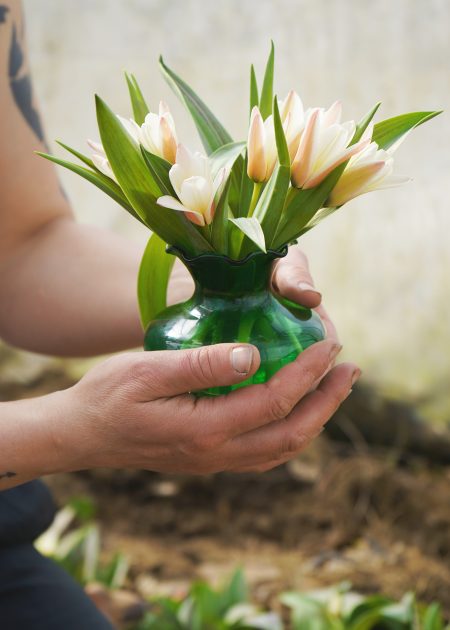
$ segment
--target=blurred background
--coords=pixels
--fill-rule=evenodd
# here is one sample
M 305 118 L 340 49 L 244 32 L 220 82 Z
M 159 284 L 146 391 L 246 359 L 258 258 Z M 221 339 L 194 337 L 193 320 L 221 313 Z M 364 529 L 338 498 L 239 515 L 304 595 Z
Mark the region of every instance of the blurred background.
M 446 110 L 441 116 L 414 131 L 396 153 L 396 172 L 413 178 L 408 185 L 355 199 L 302 239 L 316 282 L 339 329 L 345 356 L 361 365 L 365 380 L 352 407 L 345 408 L 333 433 L 341 441 L 317 445 L 306 457 L 266 481 L 246 478 L 244 487 L 252 496 L 246 517 L 238 480 L 226 476 L 210 482 L 121 475 L 80 476 L 72 486 L 65 479 L 52 481 L 62 501 L 77 491 L 97 497 L 100 517 L 109 526 L 117 516 L 118 527 L 107 540 L 110 549 L 123 541 L 135 560 L 144 551 L 148 590 L 152 590 L 159 575 L 176 584 L 201 568 L 204 575 L 219 573 L 241 559 L 266 586 L 278 581 L 285 570 L 299 586 L 349 577 L 366 591 L 387 589 L 394 595 L 415 588 L 424 599 L 445 598 L 450 609 L 449 471 L 450 442 L 444 428 L 450 424 L 449 376 L 450 372 L 450 121 L 450 3 L 446 0 L 232 0 L 211 3 L 206 0 L 24 0 L 31 68 L 51 151 L 62 156 L 54 138 L 85 151 L 85 138 L 97 139 L 93 94 L 98 92 L 119 115 L 131 115 L 123 71 L 134 72 L 151 107 L 155 110 L 161 97 L 170 104 L 182 142 L 200 148 L 193 124 L 158 72 L 158 54 L 199 93 L 236 140 L 246 138 L 249 67 L 253 61 L 261 78 L 272 37 L 276 46 L 276 90 L 281 98 L 293 87 L 307 106 L 328 106 L 338 98 L 344 102 L 344 119 L 358 119 L 378 101 L 382 100 L 378 120 L 413 110 Z M 61 169 L 58 173 L 80 221 L 112 228 L 143 247 L 149 234 L 112 201 L 83 180 Z M 63 362 L 3 349 L 2 381 L 10 395 L 45 391 L 42 374 L 54 375 L 53 387 L 63 386 L 86 370 L 86 362 Z M 122 521 L 108 499 L 127 511 L 131 495 L 134 507 L 128 519 Z M 178 546 L 171 563 L 163 556 L 174 543 Z M 292 569 L 291 545 L 297 549 L 297 573 Z M 261 588 L 260 601 L 269 596 L 273 587 Z M 219 548 L 228 544 L 227 559 Z M 305 495 L 311 507 L 305 513 Z M 370 443 L 379 441 L 378 451 Z

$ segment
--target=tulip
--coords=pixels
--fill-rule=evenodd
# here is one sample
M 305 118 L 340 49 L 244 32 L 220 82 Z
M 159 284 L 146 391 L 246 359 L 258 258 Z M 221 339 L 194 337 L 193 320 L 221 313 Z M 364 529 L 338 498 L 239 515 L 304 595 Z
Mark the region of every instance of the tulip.
M 319 185 L 330 172 L 366 147 L 370 140 L 366 134 L 358 143 L 348 146 L 354 134 L 356 126 L 354 121 L 340 123 L 341 109 L 341 104 L 337 101 L 326 111 L 319 108 L 312 109 L 307 112 L 305 126 L 301 136 L 298 148 L 292 164 L 292 184 L 298 188 L 309 189 Z
M 365 193 L 381 189 L 397 186 L 410 180 L 406 177 L 392 175 L 393 165 L 392 147 L 388 150 L 379 149 L 377 142 L 371 142 L 366 148 L 351 158 L 343 173 L 329 196 L 326 205 L 330 207 L 340 206 L 354 198 Z
M 176 161 L 177 145 L 177 137 L 173 118 L 166 104 L 161 101 L 159 105 L 159 114 L 151 113 L 147 114 L 144 122 L 138 131 L 139 140 L 141 144 L 146 150 L 163 158 L 172 164 Z
M 248 149 L 248 162 L 247 173 L 250 179 L 259 183 L 267 181 L 272 174 L 277 160 L 277 150 L 273 119 L 273 115 L 268 116 L 264 122 L 259 109 L 256 105 L 252 110 L 251 114 L 247 145 Z M 284 100 L 279 102 L 280 115 L 290 154 L 292 160 L 297 150 L 304 124 L 304 114 L 302 102 L 296 92 L 290 91 Z
M 198 152 L 192 153 L 183 145 L 179 143 L 176 154 L 176 160 L 169 172 L 169 177 L 178 198 L 167 195 L 158 198 L 157 203 L 164 207 L 183 212 L 190 221 L 199 226 L 209 225 L 213 220 L 215 209 L 215 201 L 223 187 L 226 177 L 226 168 L 220 169 L 217 175 L 213 178 L 209 162 L 207 157 Z
M 87 142 L 90 147 L 93 151 L 92 158 L 94 165 L 99 171 L 110 178 L 117 183 L 117 180 L 114 174 L 102 144 L 88 139 Z M 129 120 L 117 115 L 117 117 L 130 136 L 137 142 L 139 142 L 138 133 L 139 127 L 133 120 Z

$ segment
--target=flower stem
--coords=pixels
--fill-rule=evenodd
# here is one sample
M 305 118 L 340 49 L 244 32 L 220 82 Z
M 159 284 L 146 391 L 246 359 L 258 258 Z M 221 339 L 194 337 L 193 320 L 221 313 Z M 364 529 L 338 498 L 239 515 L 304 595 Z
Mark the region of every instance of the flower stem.
M 252 195 L 249 208 L 248 215 L 246 216 L 250 217 L 252 216 L 258 201 L 261 190 L 263 183 L 261 182 L 254 182 L 253 192 Z

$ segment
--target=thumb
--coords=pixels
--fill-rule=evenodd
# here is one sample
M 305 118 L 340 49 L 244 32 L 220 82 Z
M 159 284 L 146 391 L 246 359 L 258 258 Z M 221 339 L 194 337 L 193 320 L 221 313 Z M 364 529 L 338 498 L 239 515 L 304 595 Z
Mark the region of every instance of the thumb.
M 206 388 L 230 385 L 243 381 L 255 373 L 260 363 L 260 357 L 257 348 L 249 344 L 240 344 L 225 343 L 205 346 L 196 349 L 161 351 L 148 352 L 149 365 L 154 377 L 148 382 L 152 392 L 162 396 L 173 396 Z

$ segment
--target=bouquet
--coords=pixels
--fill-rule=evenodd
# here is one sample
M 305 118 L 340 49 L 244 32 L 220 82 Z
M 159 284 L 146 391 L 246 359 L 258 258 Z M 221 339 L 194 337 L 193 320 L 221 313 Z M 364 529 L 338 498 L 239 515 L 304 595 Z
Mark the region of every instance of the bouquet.
M 61 146 L 81 161 L 80 165 L 44 153 L 40 155 L 71 170 L 96 185 L 152 231 L 140 268 L 138 283 L 138 294 L 142 323 L 145 329 L 166 305 L 166 292 L 175 252 L 185 263 L 203 257 L 211 262 L 219 257 L 232 263 L 242 263 L 257 255 L 283 255 L 288 246 L 350 200 L 362 194 L 406 182 L 408 178 L 394 174 L 394 152 L 410 131 L 441 112 L 431 111 L 406 113 L 374 124 L 373 120 L 379 108 L 379 102 L 359 121 L 342 121 L 342 105 L 338 100 L 329 107 L 304 107 L 299 95 L 293 89 L 281 100 L 274 93 L 274 47 L 272 43 L 260 90 L 253 65 L 250 70 L 250 114 L 247 140 L 235 141 L 197 94 L 160 59 L 161 72 L 193 118 L 206 153 L 193 152 L 181 142 L 168 106 L 160 101 L 158 112 L 151 111 L 134 76 L 126 74 L 133 114 L 130 120 L 117 115 L 96 95 L 96 110 L 101 142 L 87 141 L 93 154 L 89 157 L 60 142 Z M 236 332 L 233 339 L 216 336 L 216 340 L 241 340 Z M 196 343 L 212 343 L 211 338 L 202 337 Z M 175 344 L 156 347 L 187 347 Z M 296 348 L 298 354 L 308 342 Z M 219 284 L 222 271 L 216 271 Z

